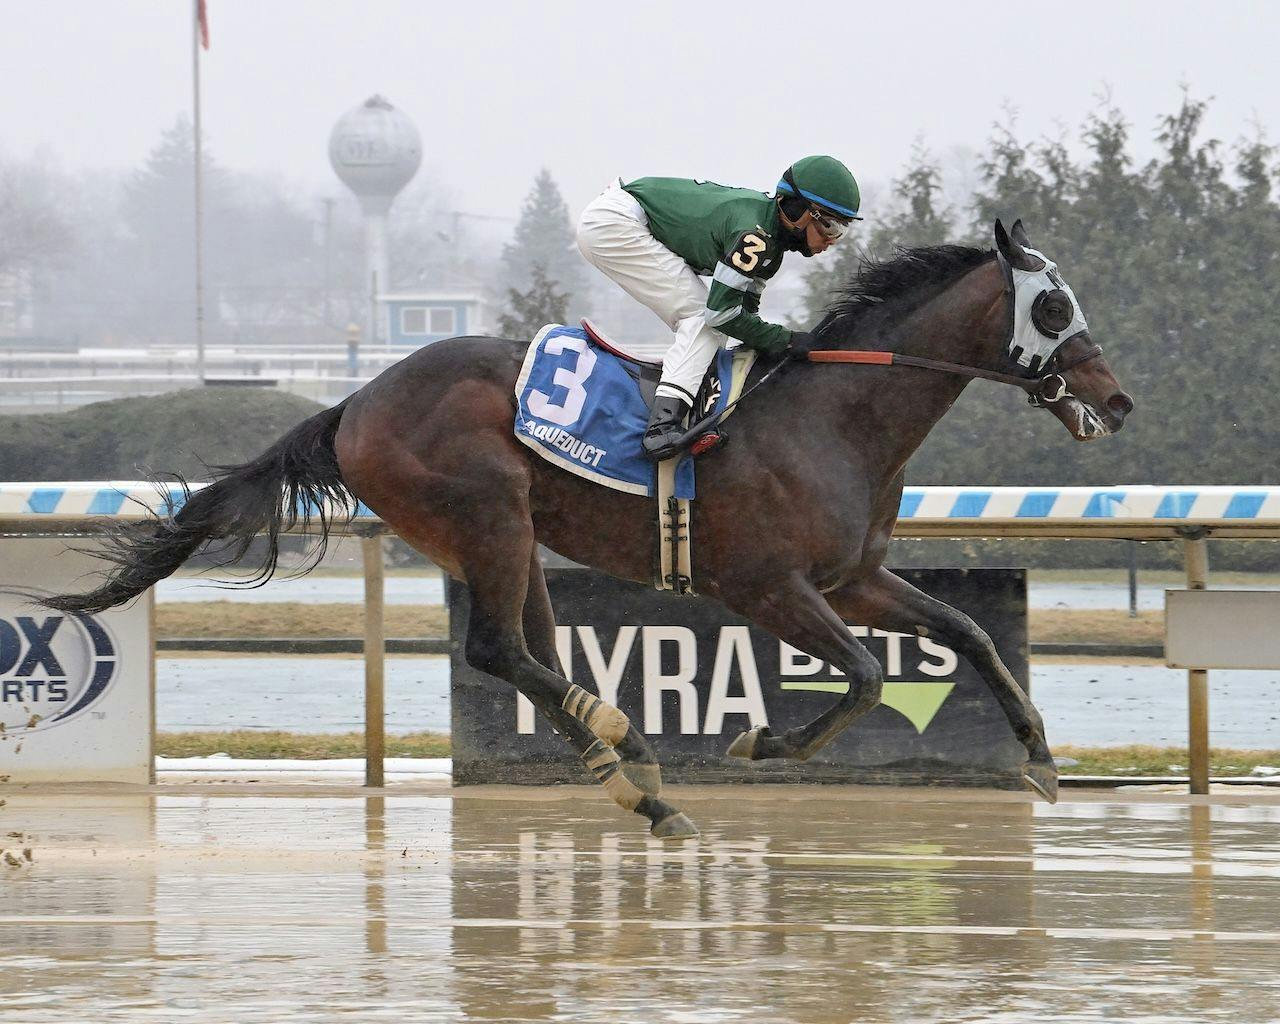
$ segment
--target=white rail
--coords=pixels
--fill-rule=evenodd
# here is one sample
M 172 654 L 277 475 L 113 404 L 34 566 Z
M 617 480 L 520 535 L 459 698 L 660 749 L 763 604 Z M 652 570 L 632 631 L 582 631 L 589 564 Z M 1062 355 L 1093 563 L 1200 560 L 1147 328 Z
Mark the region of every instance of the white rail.
M 1280 537 L 1280 486 L 1186 486 L 1119 485 L 1110 487 L 907 487 L 901 499 L 896 535 L 906 537 L 1074 537 L 1168 540 L 1190 537 L 1245 538 Z M 140 519 L 170 501 L 181 505 L 181 488 L 158 489 L 156 485 L 135 481 L 102 482 L 0 482 L 0 531 L 53 532 L 83 528 L 99 517 Z M 361 505 L 354 524 L 364 533 L 381 525 L 379 519 Z
M 1189 588 L 1204 589 L 1208 574 L 1207 538 L 1280 538 L 1280 486 L 1172 487 L 1134 485 L 1102 488 L 1018 488 L 934 487 L 906 488 L 902 497 L 896 535 L 911 537 L 1032 537 L 1182 540 Z M 181 504 L 183 492 L 129 480 L 105 483 L 61 482 L 0 483 L 0 534 L 54 534 L 91 531 L 101 517 L 138 521 L 153 510 Z M 367 783 L 381 785 L 383 758 L 381 716 L 384 637 L 381 625 L 382 545 L 375 537 L 386 528 L 362 505 L 350 527 L 368 538 L 363 545 L 369 615 L 365 642 Z M 1191 792 L 1207 794 L 1209 773 L 1209 721 L 1207 672 L 1192 669 L 1188 674 L 1189 738 Z

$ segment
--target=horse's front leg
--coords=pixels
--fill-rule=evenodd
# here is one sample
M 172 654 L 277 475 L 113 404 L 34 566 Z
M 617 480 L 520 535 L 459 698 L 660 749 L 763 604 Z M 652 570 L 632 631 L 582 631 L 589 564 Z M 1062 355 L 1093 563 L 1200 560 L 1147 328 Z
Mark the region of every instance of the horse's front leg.
M 927 636 L 948 645 L 975 667 L 1003 709 L 1017 739 L 1027 749 L 1029 760 L 1023 771 L 1027 785 L 1051 803 L 1056 802 L 1058 789 L 1057 771 L 1045 737 L 1042 717 L 1002 661 L 990 637 L 967 615 L 927 595 L 882 566 L 872 575 L 826 595 L 832 606 L 842 618 L 875 628 Z
M 829 661 L 849 678 L 849 689 L 838 702 L 811 722 L 774 736 L 766 726 L 754 728 L 740 735 L 729 747 L 729 755 L 751 759 L 784 758 L 807 760 L 855 720 L 879 705 L 883 681 L 882 669 L 877 661 L 853 635 L 813 584 L 797 573 L 766 594 L 745 596 L 723 595 L 727 605 L 781 640 L 813 656 Z

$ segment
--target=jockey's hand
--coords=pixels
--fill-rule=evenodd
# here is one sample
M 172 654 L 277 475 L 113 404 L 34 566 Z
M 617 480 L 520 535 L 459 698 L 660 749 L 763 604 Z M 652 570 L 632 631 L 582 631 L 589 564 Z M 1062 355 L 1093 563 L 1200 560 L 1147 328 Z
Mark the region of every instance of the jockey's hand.
M 805 360 L 810 352 L 819 346 L 819 339 L 811 332 L 792 332 L 786 352 L 790 358 L 801 361 Z

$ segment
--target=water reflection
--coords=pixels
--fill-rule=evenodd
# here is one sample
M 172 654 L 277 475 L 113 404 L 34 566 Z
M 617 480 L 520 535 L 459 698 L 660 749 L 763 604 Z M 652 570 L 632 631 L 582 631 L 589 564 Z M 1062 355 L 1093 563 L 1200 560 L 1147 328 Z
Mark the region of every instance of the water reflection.
M 682 800 L 705 828 L 701 843 L 669 846 L 648 839 L 587 791 L 540 791 L 530 799 L 469 790 L 458 796 L 100 796 L 12 794 L 0 828 L 20 831 L 37 855 L 32 867 L 0 874 L 0 1006 L 23 1022 L 141 1017 L 252 1021 L 359 1020 L 733 1021 L 762 1016 L 774 1021 L 969 1019 L 1265 1019 L 1279 1015 L 1276 897 L 1280 892 L 1277 804 L 1072 802 L 1052 808 L 1011 801 L 760 788 Z

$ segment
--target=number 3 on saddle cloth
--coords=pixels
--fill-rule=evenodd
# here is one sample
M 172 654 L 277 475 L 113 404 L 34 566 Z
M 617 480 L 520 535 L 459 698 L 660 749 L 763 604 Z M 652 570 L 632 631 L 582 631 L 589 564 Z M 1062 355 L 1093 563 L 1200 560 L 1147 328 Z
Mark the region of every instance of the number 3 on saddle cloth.
M 652 497 L 656 495 L 656 467 L 642 453 L 641 443 L 661 365 L 641 362 L 616 351 L 584 320 L 584 328 L 550 324 L 540 330 L 530 345 L 514 389 L 516 401 L 515 436 L 545 459 L 573 473 L 617 490 Z M 740 349 L 732 351 L 721 350 L 706 375 L 695 406 L 698 418 L 723 410 L 744 380 L 756 353 Z M 695 497 L 694 459 L 685 455 L 675 470 L 675 496 L 683 500 Z

